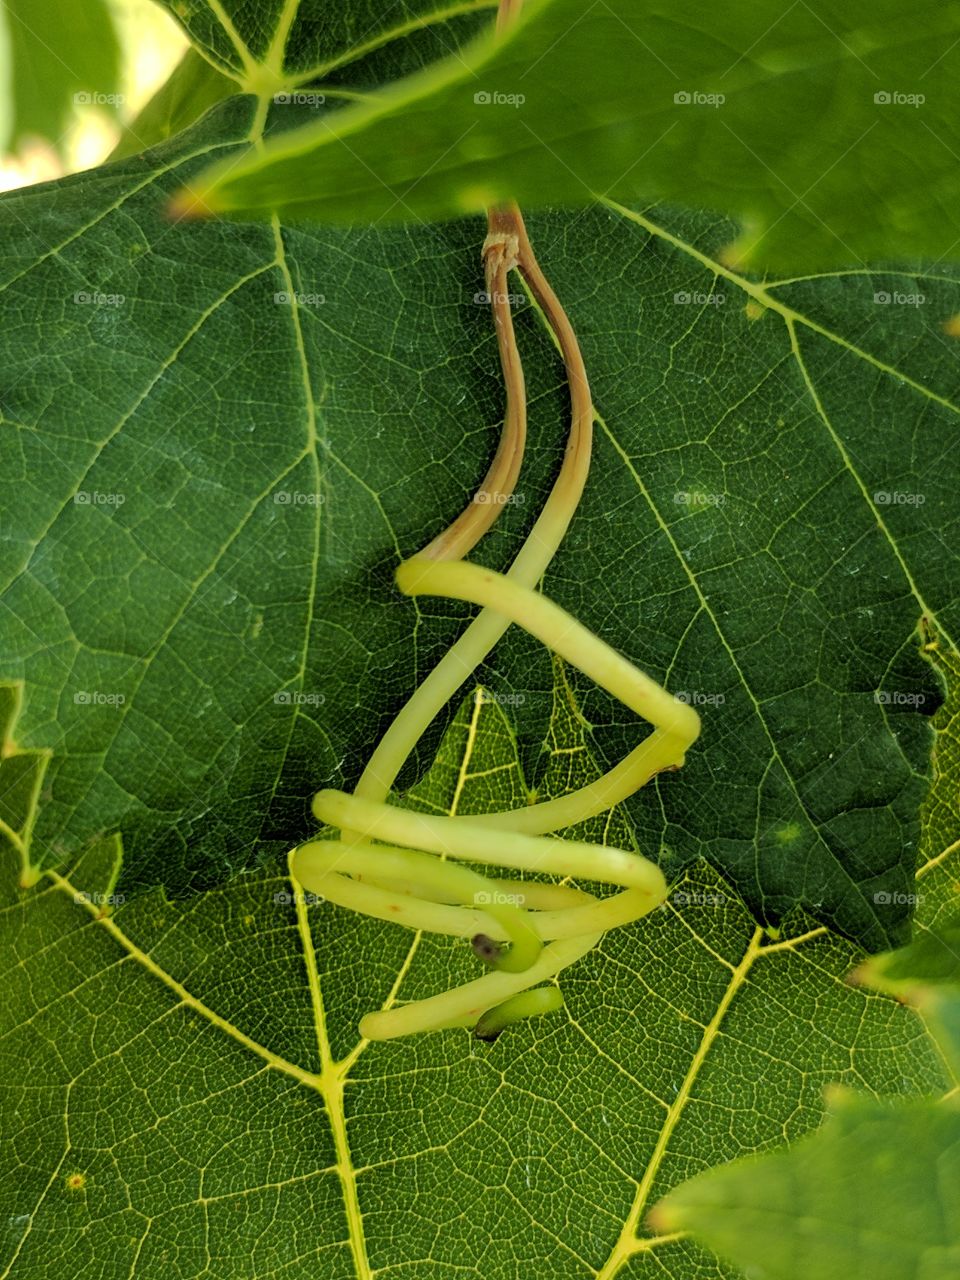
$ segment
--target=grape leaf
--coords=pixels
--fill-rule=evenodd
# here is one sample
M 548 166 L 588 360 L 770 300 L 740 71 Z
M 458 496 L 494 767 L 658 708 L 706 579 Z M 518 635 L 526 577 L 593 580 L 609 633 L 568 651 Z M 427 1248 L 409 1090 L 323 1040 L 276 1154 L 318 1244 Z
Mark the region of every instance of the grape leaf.
M 349 5 L 334 6 L 303 3 L 299 0 L 274 0 L 253 6 L 242 0 L 161 0 L 206 59 L 242 86 L 282 90 L 321 79 L 337 82 L 341 68 L 349 68 L 350 81 L 376 85 L 439 59 L 491 22 L 498 0 L 450 0 L 445 5 L 425 0 L 397 0 L 385 8 L 374 0 L 352 0 Z
M 417 935 L 309 901 L 271 867 L 176 904 L 157 891 L 127 899 L 121 888 L 119 841 L 94 841 L 69 872 L 49 870 L 35 889 L 16 891 L 12 867 L 0 876 L 10 964 L 0 1000 L 4 1054 L 1 1178 L 8 1216 L 0 1258 L 12 1277 L 135 1275 L 140 1280 L 225 1276 L 352 1278 L 506 1280 L 529 1273 L 568 1280 L 659 1275 L 684 1280 L 743 1280 L 689 1239 L 649 1234 L 643 1220 L 651 1200 L 701 1168 L 800 1136 L 820 1123 L 824 1082 L 839 1079 L 874 1094 L 913 1097 L 946 1087 L 942 1065 L 913 1010 L 840 980 L 860 952 L 796 914 L 771 941 L 717 874 L 697 865 L 676 880 L 666 905 L 638 925 L 614 932 L 562 979 L 566 1010 L 511 1029 L 490 1046 L 459 1030 L 380 1044 L 357 1041 L 358 1015 L 387 1001 L 414 999 L 475 974 L 478 963 L 465 943 Z M 529 791 L 506 710 L 491 690 L 476 690 L 446 732 L 435 765 L 404 802 L 433 811 L 471 813 L 517 804 Z M 559 663 L 537 791 L 545 797 L 585 783 L 598 773 L 582 711 Z M 633 825 L 620 809 L 571 833 L 632 847 Z
M 331 115 L 219 165 L 192 181 L 177 200 L 182 211 L 254 215 L 276 210 L 287 220 L 306 217 L 337 223 L 444 218 L 469 213 L 512 197 L 528 208 L 593 204 L 599 195 L 677 200 L 739 217 L 743 229 L 727 258 L 782 269 L 856 264 L 892 256 L 956 257 L 960 195 L 955 169 L 960 140 L 951 94 L 960 64 L 960 18 L 954 8 L 930 2 L 907 6 L 900 0 L 815 1 L 783 8 L 776 0 L 702 5 L 693 0 L 662 6 L 630 0 L 608 0 L 585 8 L 580 0 L 528 0 L 502 36 L 489 30 L 463 49 L 370 100 Z M 262 55 L 283 89 L 280 50 Z

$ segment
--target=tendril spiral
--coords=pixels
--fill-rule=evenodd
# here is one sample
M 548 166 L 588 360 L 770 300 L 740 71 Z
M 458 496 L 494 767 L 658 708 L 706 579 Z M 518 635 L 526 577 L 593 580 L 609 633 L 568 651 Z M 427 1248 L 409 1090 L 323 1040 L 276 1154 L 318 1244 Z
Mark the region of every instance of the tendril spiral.
M 555 983 L 541 987 L 596 946 L 606 931 L 638 920 L 665 900 L 667 883 L 656 864 L 633 852 L 549 836 L 615 806 L 661 771 L 678 768 L 699 732 L 699 716 L 535 588 L 558 548 L 578 505 L 589 467 L 594 413 L 582 356 L 571 324 L 537 263 L 518 209 L 512 205 L 490 209 L 482 258 L 507 396 L 500 444 L 481 487 L 463 513 L 417 555 L 398 565 L 396 583 L 404 595 L 434 595 L 479 605 L 481 612 L 409 699 L 377 746 L 353 793 L 324 789 L 313 798 L 316 817 L 339 832 L 339 838 L 313 841 L 295 850 L 290 866 L 296 882 L 337 905 L 414 929 L 469 939 L 489 970 L 476 980 L 424 999 L 371 1012 L 361 1020 L 360 1034 L 370 1040 L 454 1027 L 473 1027 L 480 1037 L 493 1039 L 509 1024 L 562 1007 L 562 995 Z M 567 795 L 512 811 L 465 817 L 425 815 L 386 803 L 396 776 L 427 726 L 514 622 L 594 680 L 654 727 L 628 756 L 597 780 Z M 560 347 L 570 390 L 571 425 L 563 462 L 543 509 L 506 575 L 462 559 L 493 524 L 514 488 L 522 462 L 527 427 L 523 371 L 513 327 L 506 279 L 517 269 Z M 462 861 L 526 873 L 542 873 L 618 886 L 620 891 L 604 898 L 566 884 L 487 877 Z

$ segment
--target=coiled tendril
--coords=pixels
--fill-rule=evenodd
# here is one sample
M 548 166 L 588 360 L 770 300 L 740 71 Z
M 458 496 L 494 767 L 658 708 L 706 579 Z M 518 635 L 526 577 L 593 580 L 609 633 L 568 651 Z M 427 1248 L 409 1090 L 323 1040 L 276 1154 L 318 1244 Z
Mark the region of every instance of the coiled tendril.
M 540 986 L 591 950 L 607 930 L 639 919 L 665 899 L 667 886 L 659 867 L 637 853 L 546 836 L 604 811 L 623 800 L 662 770 L 678 768 L 699 732 L 699 717 L 535 588 L 569 527 L 583 491 L 591 455 L 593 409 L 583 361 L 572 326 L 536 262 L 518 208 L 508 205 L 490 210 L 483 259 L 507 394 L 501 443 L 480 489 L 463 513 L 421 552 L 397 567 L 396 583 L 406 595 L 429 594 L 478 604 L 481 612 L 402 708 L 375 750 L 353 794 L 323 789 L 313 801 L 315 816 L 340 831 L 339 839 L 307 843 L 292 855 L 292 874 L 301 885 L 338 905 L 411 928 L 468 938 L 490 971 L 475 980 L 432 997 L 365 1015 L 359 1030 L 368 1039 L 386 1039 L 422 1031 L 467 1025 L 487 1039 L 521 1018 L 556 1010 L 564 1003 L 557 985 Z M 654 729 L 626 758 L 599 779 L 562 797 L 512 811 L 465 818 L 426 815 L 387 804 L 390 787 L 425 729 L 496 644 L 511 622 L 521 626 L 648 721 Z M 517 268 L 559 343 L 570 388 L 571 426 L 562 465 L 545 505 L 507 574 L 499 574 L 462 559 L 492 525 L 515 486 L 524 452 L 526 408 L 523 374 L 513 328 L 506 277 Z M 539 872 L 621 886 L 621 892 L 601 898 L 571 886 L 483 876 L 459 860 L 527 873 Z

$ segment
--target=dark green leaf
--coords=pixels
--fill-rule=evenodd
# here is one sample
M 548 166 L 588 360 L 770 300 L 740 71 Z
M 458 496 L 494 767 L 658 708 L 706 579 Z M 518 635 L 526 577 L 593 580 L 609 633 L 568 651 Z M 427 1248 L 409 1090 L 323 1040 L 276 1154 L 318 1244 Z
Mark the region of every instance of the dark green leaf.
M 26 681 L 23 742 L 56 751 L 35 833 L 36 861 L 57 862 L 99 831 L 122 831 L 129 877 L 178 889 L 216 882 L 260 853 L 280 852 L 309 834 L 308 800 L 318 786 L 354 782 L 377 733 L 462 626 L 462 609 L 401 600 L 390 575 L 468 501 L 489 459 L 502 399 L 490 317 L 476 301 L 481 223 L 345 232 L 230 225 L 174 226 L 164 216 L 167 192 L 249 129 L 253 107 L 244 98 L 223 104 L 192 132 L 140 158 L 7 197 L 0 206 L 6 252 L 3 331 L 0 675 Z M 955 585 L 957 361 L 936 334 L 960 303 L 950 272 L 855 274 L 760 285 L 715 264 L 729 227 L 665 211 L 653 218 L 612 207 L 530 223 L 541 257 L 581 335 L 601 420 L 587 497 L 545 585 L 554 597 L 703 712 L 704 733 L 680 778 L 634 803 L 644 842 L 672 869 L 701 854 L 729 875 L 758 914 L 773 921 L 798 901 L 874 949 L 902 940 L 931 738 L 924 712 L 937 704 L 937 680 L 917 652 L 920 615 L 958 632 Z M 508 563 L 554 475 L 566 425 L 566 393 L 555 354 L 530 307 L 517 310 L 532 407 L 530 454 L 520 493 L 482 555 L 498 567 Z M 545 724 L 549 655 L 513 631 L 493 656 L 485 677 L 528 698 L 519 725 L 526 751 L 536 748 Z M 589 686 L 583 702 L 604 760 L 613 765 L 643 730 Z M 924 305 L 877 304 L 877 294 L 924 294 Z
M 271 0 L 251 6 L 246 0 L 217 0 L 216 6 L 204 0 L 161 0 L 195 43 L 221 68 L 241 80 L 260 81 L 267 66 L 274 88 L 281 89 L 288 83 L 307 83 L 349 64 L 352 74 L 364 75 L 368 67 L 377 66 L 379 84 L 389 76 L 383 73 L 392 66 L 394 74 L 403 74 L 415 66 L 444 56 L 470 33 L 491 22 L 498 0 L 397 0 L 386 6 L 374 0 L 354 0 L 344 5 L 302 3 L 298 0 Z M 394 58 L 398 46 L 403 47 L 399 62 Z

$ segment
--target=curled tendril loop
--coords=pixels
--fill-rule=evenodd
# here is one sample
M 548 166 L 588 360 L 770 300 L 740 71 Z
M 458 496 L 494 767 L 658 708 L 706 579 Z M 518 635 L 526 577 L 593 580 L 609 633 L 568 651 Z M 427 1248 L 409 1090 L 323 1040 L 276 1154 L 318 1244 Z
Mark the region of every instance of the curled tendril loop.
M 484 251 L 485 273 L 506 389 L 506 410 L 499 448 L 475 500 L 444 532 L 396 570 L 397 585 L 406 595 L 434 595 L 482 606 L 479 615 L 406 703 L 376 748 L 353 794 L 325 789 L 313 799 L 315 816 L 340 832 L 338 839 L 309 842 L 294 853 L 291 869 L 297 882 L 340 906 L 415 929 L 472 939 L 475 952 L 489 967 L 484 976 L 435 996 L 368 1014 L 359 1024 L 362 1036 L 379 1040 L 448 1027 L 473 1026 L 478 1036 L 491 1040 L 512 1022 L 558 1009 L 563 999 L 555 984 L 540 987 L 593 948 L 607 930 L 638 920 L 665 899 L 667 886 L 658 866 L 636 853 L 548 836 L 611 808 L 663 770 L 678 768 L 699 732 L 699 717 L 535 588 L 565 534 L 586 483 L 592 436 L 592 404 L 580 350 L 569 321 L 537 264 L 518 210 L 509 206 L 490 210 Z M 517 810 L 468 818 L 425 815 L 386 804 L 391 785 L 425 728 L 493 648 L 510 623 L 516 623 L 613 694 L 654 729 L 627 757 L 600 778 L 570 794 Z M 571 398 L 571 427 L 562 466 L 541 514 L 507 574 L 496 573 L 462 559 L 492 525 L 519 475 L 525 442 L 526 410 L 523 373 L 513 329 L 506 277 L 517 268 L 554 334 L 565 364 Z M 542 873 L 619 886 L 620 892 L 602 898 L 566 884 L 488 877 L 460 863 L 464 861 L 531 874 Z

